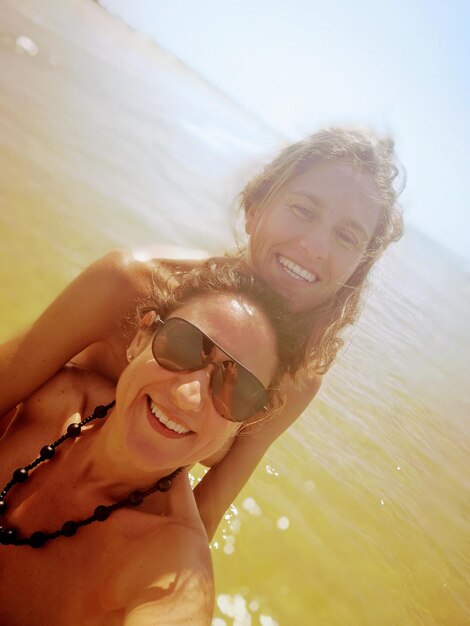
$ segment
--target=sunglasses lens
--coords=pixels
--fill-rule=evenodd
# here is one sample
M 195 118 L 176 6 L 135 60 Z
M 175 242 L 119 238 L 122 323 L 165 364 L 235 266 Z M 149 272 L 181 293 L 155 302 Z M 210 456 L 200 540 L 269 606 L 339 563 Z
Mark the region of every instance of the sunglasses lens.
M 256 378 L 243 367 L 227 360 L 218 366 L 212 380 L 212 390 L 214 407 L 224 418 L 239 422 L 247 420 L 263 409 L 268 404 L 268 395 L 266 390 Z
M 179 371 L 197 369 L 203 365 L 202 355 L 207 353 L 212 348 L 207 345 L 206 338 L 200 330 L 183 320 L 175 318 L 169 318 L 154 337 L 152 346 L 154 355 L 158 363 L 165 368 L 174 371 Z
M 268 393 L 255 376 L 239 364 L 231 360 L 221 363 L 216 367 L 211 381 L 213 401 L 216 411 L 224 418 L 239 422 L 245 421 L 263 409 L 268 404 Z M 205 357 L 210 357 L 214 348 L 214 342 L 192 324 L 182 319 L 176 318 L 169 318 L 155 334 L 152 345 L 153 354 L 157 362 L 166 369 L 173 371 L 190 371 L 204 368 L 207 362 Z

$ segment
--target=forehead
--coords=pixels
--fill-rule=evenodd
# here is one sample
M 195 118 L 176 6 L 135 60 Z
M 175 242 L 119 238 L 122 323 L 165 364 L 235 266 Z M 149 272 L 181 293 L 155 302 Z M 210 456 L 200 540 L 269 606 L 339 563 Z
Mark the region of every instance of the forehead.
M 358 221 L 367 226 L 367 230 L 372 234 L 380 217 L 381 211 L 378 188 L 370 173 L 364 168 L 339 161 L 320 161 L 315 163 L 307 170 L 288 179 L 279 191 L 284 194 L 296 194 L 303 195 L 309 200 L 323 208 L 335 212 L 338 218 Z
M 169 317 L 180 317 L 194 324 L 255 375 L 266 386 L 271 382 L 278 362 L 276 346 L 276 337 L 271 325 L 265 314 L 255 305 L 249 304 L 240 297 L 226 294 L 216 294 L 195 298 L 173 312 Z

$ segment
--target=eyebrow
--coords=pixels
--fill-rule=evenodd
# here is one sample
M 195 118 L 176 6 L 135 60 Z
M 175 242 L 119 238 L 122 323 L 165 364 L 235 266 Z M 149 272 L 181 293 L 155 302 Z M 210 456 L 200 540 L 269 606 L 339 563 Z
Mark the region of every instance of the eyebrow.
M 360 232 L 366 237 L 368 242 L 372 238 L 372 234 L 369 234 L 365 228 L 360 223 L 353 219 L 348 219 L 348 225 L 355 230 Z
M 312 202 L 317 205 L 323 208 L 324 208 L 324 204 L 321 199 L 310 192 L 308 192 L 300 190 L 294 190 L 296 191 L 291 191 L 290 194 L 295 195 L 300 195 L 305 197 Z
M 320 198 L 309 192 L 301 190 L 290 192 L 294 195 L 300 195 L 305 197 L 319 207 L 324 209 L 325 205 Z M 372 237 L 373 233 L 369 233 L 365 227 L 361 223 L 357 221 L 353 218 L 348 218 L 347 222 L 350 227 L 362 233 L 366 237 L 368 242 Z

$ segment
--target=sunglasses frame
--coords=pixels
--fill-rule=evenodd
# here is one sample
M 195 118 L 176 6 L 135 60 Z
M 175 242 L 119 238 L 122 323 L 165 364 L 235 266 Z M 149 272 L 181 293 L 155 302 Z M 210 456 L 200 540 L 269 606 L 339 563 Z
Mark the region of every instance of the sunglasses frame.
M 226 350 L 194 324 L 186 319 L 175 316 L 162 320 L 158 315 L 153 323 L 158 325 L 152 336 L 151 348 L 154 359 L 160 366 L 168 371 L 180 372 L 182 373 L 196 371 L 205 369 L 209 365 L 215 365 L 215 370 L 211 378 L 211 394 L 213 405 L 217 412 L 222 418 L 232 422 L 241 423 L 248 421 L 258 413 L 268 411 L 269 393 L 270 390 L 263 385 L 256 375 Z M 177 320 L 195 329 L 207 340 L 214 346 L 218 347 L 229 359 L 220 362 L 216 362 L 208 359 L 204 362 L 201 359 L 201 365 L 196 367 L 181 369 L 175 369 L 169 368 L 162 364 L 157 356 L 156 357 L 154 346 L 156 338 L 167 322 L 173 320 Z M 217 369 L 227 362 L 233 363 L 246 372 L 259 384 L 260 388 L 266 395 L 266 399 L 265 404 L 261 408 L 254 411 L 253 414 L 242 419 L 238 419 L 224 415 L 216 408 L 214 392 L 212 386 L 212 381 Z

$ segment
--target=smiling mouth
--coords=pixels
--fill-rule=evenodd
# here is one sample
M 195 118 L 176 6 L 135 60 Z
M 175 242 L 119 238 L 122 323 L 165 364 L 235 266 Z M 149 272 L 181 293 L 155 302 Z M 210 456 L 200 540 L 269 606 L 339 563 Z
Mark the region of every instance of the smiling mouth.
M 282 267 L 287 274 L 292 278 L 310 283 L 318 282 L 320 280 L 319 277 L 314 274 L 306 269 L 302 267 L 287 257 L 282 255 L 278 255 L 278 259 Z
M 155 417 L 158 422 L 166 428 L 180 435 L 184 435 L 193 433 L 194 432 L 186 428 L 172 420 L 156 405 L 152 399 L 148 395 L 148 405 L 150 410 Z

